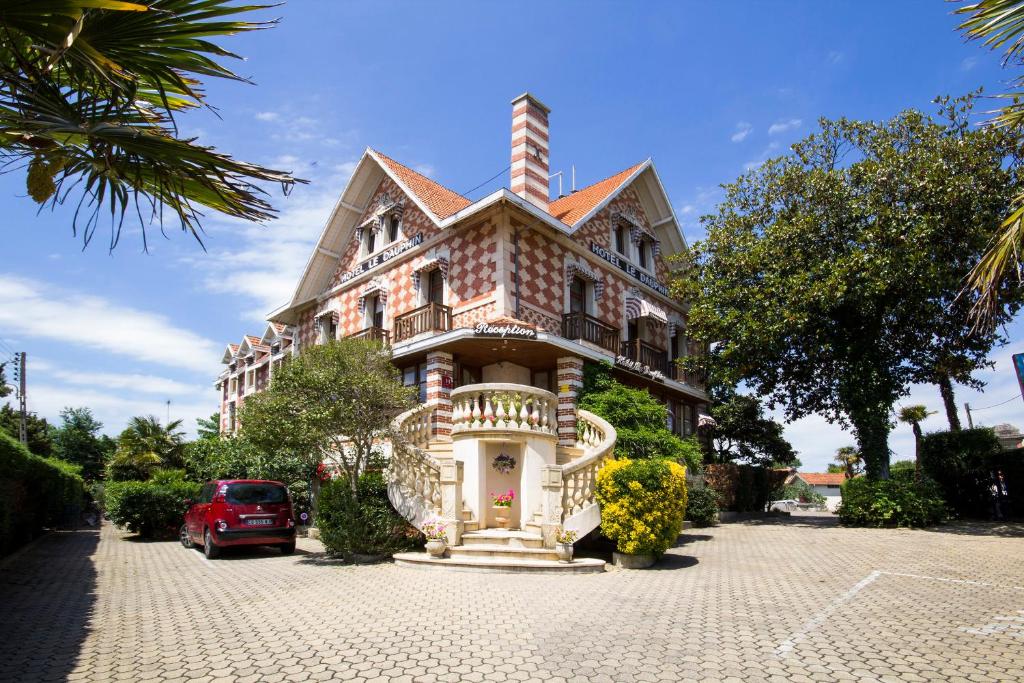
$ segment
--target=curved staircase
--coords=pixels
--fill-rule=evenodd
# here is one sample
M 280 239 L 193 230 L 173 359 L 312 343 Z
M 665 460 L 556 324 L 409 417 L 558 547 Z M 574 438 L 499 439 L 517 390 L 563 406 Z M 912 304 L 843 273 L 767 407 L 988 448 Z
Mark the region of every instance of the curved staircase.
M 448 548 L 443 558 L 432 558 L 426 553 L 396 553 L 396 564 L 425 568 L 481 571 L 586 573 L 604 571 L 604 561 L 580 557 L 569 563 L 559 563 L 553 547 L 556 536 L 563 530 L 574 530 L 580 539 L 600 525 L 600 512 L 595 496 L 596 473 L 612 456 L 617 433 L 608 422 L 585 410 L 576 410 L 577 440 L 573 446 L 556 446 L 552 463 L 539 466 L 539 484 L 534 499 L 540 502 L 517 530 L 486 528 L 463 499 L 462 490 L 464 464 L 454 458 L 452 438 L 449 434 L 436 434 L 437 406 L 421 405 L 398 416 L 392 424 L 396 437 L 387 471 L 389 498 L 399 512 L 420 529 L 427 521 L 440 521 L 448 527 Z M 518 394 L 504 384 L 490 394 L 486 384 L 466 388 L 474 395 L 473 403 L 456 404 L 454 420 L 458 438 L 505 439 L 552 433 L 554 420 L 547 420 L 548 399 L 531 403 L 530 397 L 542 392 L 526 386 Z M 495 413 L 506 419 L 495 420 Z

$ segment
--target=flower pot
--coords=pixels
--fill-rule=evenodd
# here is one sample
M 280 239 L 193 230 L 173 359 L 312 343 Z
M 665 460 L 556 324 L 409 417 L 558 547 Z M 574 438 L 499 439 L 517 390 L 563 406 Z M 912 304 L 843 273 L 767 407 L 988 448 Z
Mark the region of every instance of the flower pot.
M 446 551 L 447 545 L 445 539 L 431 539 L 426 541 L 426 551 L 431 557 L 440 558 L 444 556 Z
M 614 566 L 626 569 L 642 569 L 650 567 L 655 563 L 656 559 L 655 555 L 651 554 L 632 554 L 613 552 L 613 562 Z
M 495 514 L 495 521 L 500 529 L 508 529 L 511 515 L 510 510 L 511 510 L 510 506 L 495 506 L 493 507 Z
M 559 562 L 566 563 L 571 563 L 573 556 L 573 544 L 569 543 L 555 543 L 555 551 Z

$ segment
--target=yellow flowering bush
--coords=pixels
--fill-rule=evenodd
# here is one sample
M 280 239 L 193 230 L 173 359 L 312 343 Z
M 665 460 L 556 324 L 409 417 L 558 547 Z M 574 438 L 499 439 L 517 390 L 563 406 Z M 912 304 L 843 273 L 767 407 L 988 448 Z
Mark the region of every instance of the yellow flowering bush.
M 601 532 L 616 543 L 618 552 L 630 554 L 660 554 L 673 546 L 682 528 L 687 504 L 686 468 L 672 461 L 661 459 L 636 460 L 618 459 L 608 463 L 597 474 L 596 495 L 601 511 Z

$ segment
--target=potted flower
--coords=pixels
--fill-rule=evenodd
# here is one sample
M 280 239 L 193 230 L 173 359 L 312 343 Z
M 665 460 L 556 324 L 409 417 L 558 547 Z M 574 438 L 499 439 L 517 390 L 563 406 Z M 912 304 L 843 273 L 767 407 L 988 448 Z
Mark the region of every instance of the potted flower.
M 443 557 L 446 551 L 447 544 L 446 525 L 437 520 L 424 524 L 422 531 L 427 540 L 426 545 L 426 551 L 431 557 L 438 558 Z
M 512 504 L 515 498 L 514 489 L 509 489 L 507 493 L 499 494 L 491 493 L 493 508 L 495 512 L 495 520 L 499 527 L 503 529 L 507 529 L 510 521 L 510 512 Z
M 563 530 L 557 535 L 555 549 L 559 562 L 568 563 L 572 563 L 573 553 L 573 545 L 578 536 L 576 531 L 572 530 Z

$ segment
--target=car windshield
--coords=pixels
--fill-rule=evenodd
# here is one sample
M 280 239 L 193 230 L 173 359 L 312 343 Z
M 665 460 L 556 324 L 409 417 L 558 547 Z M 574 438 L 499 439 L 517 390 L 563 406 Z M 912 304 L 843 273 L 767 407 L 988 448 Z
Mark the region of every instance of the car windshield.
M 271 484 L 249 483 L 237 483 L 228 485 L 225 495 L 227 503 L 241 504 L 283 503 L 287 501 L 287 493 L 283 486 Z

